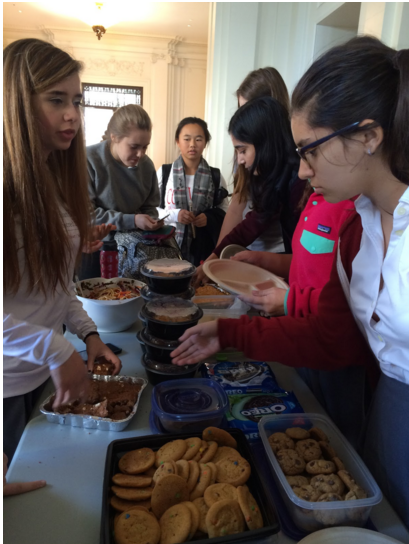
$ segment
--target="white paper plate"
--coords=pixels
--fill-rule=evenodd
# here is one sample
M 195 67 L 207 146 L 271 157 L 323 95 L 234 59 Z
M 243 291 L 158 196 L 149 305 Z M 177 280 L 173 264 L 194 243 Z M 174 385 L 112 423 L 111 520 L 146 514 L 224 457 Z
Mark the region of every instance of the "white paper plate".
M 264 290 L 273 287 L 277 287 L 287 289 L 288 285 L 280 278 L 272 273 L 248 263 L 223 259 L 207 261 L 203 266 L 203 270 L 205 274 L 223 288 L 233 293 L 247 295 L 251 295 L 253 290 Z
M 312 533 L 300 541 L 299 544 L 402 544 L 401 542 L 384 534 L 366 529 L 349 527 L 338 527 L 334 528 L 329 528 Z

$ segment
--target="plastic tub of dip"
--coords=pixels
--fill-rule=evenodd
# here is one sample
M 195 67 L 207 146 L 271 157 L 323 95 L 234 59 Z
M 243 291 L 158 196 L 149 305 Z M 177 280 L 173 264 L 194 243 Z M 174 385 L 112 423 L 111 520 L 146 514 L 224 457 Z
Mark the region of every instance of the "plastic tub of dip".
M 165 382 L 155 386 L 152 392 L 151 402 L 153 411 L 164 429 L 169 432 L 195 432 L 203 430 L 209 426 L 220 427 L 229 406 L 228 398 L 222 387 L 215 380 L 197 378 L 199 379 L 181 380 Z
M 356 452 L 328 417 L 319 414 L 307 413 L 300 414 L 279 414 L 272 416 L 266 416 L 261 419 L 258 425 L 261 438 L 271 465 L 273 477 L 284 503 L 296 526 L 303 531 L 310 532 L 333 526 L 351 526 L 360 527 L 364 526 L 369 516 L 372 507 L 380 502 L 382 498 L 382 493 L 366 466 Z M 367 497 L 351 500 L 345 500 L 345 495 L 348 491 L 347 486 L 340 495 L 341 500 L 318 497 L 318 500 L 310 501 L 302 499 L 294 492 L 280 466 L 268 440 L 271 435 L 278 432 L 283 433 L 291 427 L 299 427 L 308 431 L 312 428 L 317 428 L 324 432 L 332 448 L 358 486 L 366 492 Z M 335 467 L 334 474 L 338 472 L 339 468 Z M 314 476 L 302 473 L 303 476 Z
M 187 261 L 178 259 L 157 259 L 149 261 L 142 266 L 140 272 L 143 275 L 150 290 L 156 293 L 166 295 L 173 295 L 186 292 L 189 288 L 192 277 L 196 271 L 196 267 Z
M 141 310 L 141 317 L 146 323 L 147 332 L 154 337 L 165 340 L 178 340 L 188 328 L 195 326 L 203 315 L 203 311 L 191 301 L 172 297 L 161 297 L 148 302 Z

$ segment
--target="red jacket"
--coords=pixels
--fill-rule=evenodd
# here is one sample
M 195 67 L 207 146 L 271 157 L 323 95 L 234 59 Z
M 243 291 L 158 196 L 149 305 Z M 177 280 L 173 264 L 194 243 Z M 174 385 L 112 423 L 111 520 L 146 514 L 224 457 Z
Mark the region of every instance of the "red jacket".
M 373 354 L 358 327 L 350 310 L 341 285 L 336 267 L 337 259 L 334 258 L 329 282 L 324 287 L 319 298 L 317 315 L 310 315 L 300 318 L 288 316 L 268 319 L 257 317 L 242 316 L 239 320 L 221 318 L 218 322 L 218 336 L 222 348 L 233 347 L 242 350 L 247 357 L 257 360 L 277 361 L 289 366 L 328 370 L 335 370 L 346 366 L 363 365 L 369 369 L 374 382 L 379 373 Z M 355 212 L 343 225 L 340 235 L 341 262 L 350 281 L 352 272 L 352 263 L 360 247 L 362 228 L 360 216 Z
M 336 254 L 339 234 L 342 225 L 345 221 L 355 210 L 353 202 L 348 199 L 335 204 L 327 203 L 322 195 L 312 194 L 308 200 L 297 225 L 292 241 L 293 256 L 290 269 L 289 278 L 290 289 L 286 301 L 286 315 L 297 317 L 303 317 L 310 314 L 317 314 L 318 300 L 322 289 L 329 280 L 333 261 Z

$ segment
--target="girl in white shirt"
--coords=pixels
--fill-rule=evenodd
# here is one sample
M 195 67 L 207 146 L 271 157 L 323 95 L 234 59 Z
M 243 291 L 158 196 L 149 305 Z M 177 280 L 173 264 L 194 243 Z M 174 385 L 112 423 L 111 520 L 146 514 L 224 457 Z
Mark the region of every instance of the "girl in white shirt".
M 4 451 L 10 459 L 13 455 L 25 425 L 47 379 L 51 375 L 57 390 L 53 408 L 85 396 L 88 384 L 86 368 L 82 359 L 62 333 L 63 323 L 86 343 L 89 372 L 96 358 L 103 356 L 114 364 L 118 373 L 121 365 L 119 360 L 100 339 L 94 323 L 87 315 L 74 293 L 72 282 L 75 264 L 86 241 L 90 238 L 90 205 L 88 196 L 86 162 L 80 110 L 82 96 L 79 75 L 82 65 L 67 54 L 49 43 L 34 39 L 16 40 L 4 49 L 4 225 L 4 309 L 3 319 Z
M 217 240 L 228 204 L 226 183 L 219 171 L 215 173 L 202 156 L 204 149 L 211 139 L 206 122 L 199 118 L 189 117 L 182 120 L 177 127 L 175 135 L 175 141 L 180 151 L 180 155 L 170 168 L 170 172 L 164 186 L 163 174 L 166 165 L 160 168 L 157 173 L 160 194 L 162 198 L 161 206 L 158 210 L 162 217 L 168 215 L 164 223 L 176 226 L 176 239 L 182 251 L 183 257 L 197 264 L 208 256 L 213 248 L 209 248 L 209 253 L 199 258 L 195 240 L 197 236 L 201 238 L 200 246 L 209 236 Z M 215 196 L 215 187 L 214 178 L 215 174 L 220 177 L 219 190 Z M 220 210 L 219 212 L 209 212 L 214 206 Z

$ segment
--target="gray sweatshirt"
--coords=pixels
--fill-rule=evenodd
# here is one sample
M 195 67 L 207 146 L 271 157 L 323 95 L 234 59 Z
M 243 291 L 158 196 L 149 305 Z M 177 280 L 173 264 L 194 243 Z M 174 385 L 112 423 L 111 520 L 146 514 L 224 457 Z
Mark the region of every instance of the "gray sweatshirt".
M 156 208 L 159 206 L 160 200 L 157 177 L 154 165 L 151 159 L 146 156 L 141 159 L 136 167 L 128 168 L 114 159 L 109 148 L 109 141 L 104 141 L 97 144 L 87 147 L 87 164 L 89 176 L 89 194 L 95 210 L 96 224 L 111 223 L 115 225 L 118 231 L 135 229 L 134 214 L 146 214 L 156 219 L 158 215 Z

